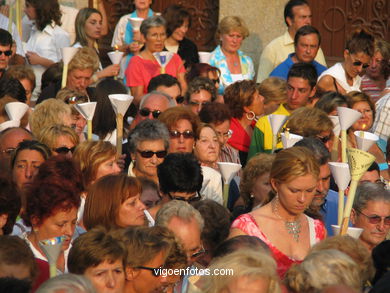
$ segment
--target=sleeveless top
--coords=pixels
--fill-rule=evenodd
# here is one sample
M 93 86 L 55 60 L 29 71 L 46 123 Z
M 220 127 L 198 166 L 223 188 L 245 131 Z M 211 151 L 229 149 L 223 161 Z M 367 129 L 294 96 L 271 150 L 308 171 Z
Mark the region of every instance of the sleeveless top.
M 257 237 L 266 243 L 272 253 L 275 260 L 277 264 L 277 272 L 281 279 L 283 279 L 286 272 L 291 266 L 293 264 L 302 262 L 302 260 L 297 260 L 292 258 L 288 256 L 282 252 L 270 242 L 264 233 L 260 229 L 255 220 L 251 214 L 243 214 L 236 219 L 232 224 L 231 228 L 239 229 L 248 235 Z M 307 216 L 306 216 L 309 226 L 310 246 L 312 246 L 325 238 L 325 228 L 323 223 L 319 220 L 315 220 Z

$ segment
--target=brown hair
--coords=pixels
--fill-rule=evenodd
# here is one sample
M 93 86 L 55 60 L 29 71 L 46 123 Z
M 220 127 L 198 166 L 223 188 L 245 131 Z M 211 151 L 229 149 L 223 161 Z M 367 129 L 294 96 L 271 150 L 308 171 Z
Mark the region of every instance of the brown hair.
M 347 92 L 346 96 L 348 107 L 351 108 L 357 103 L 360 102 L 367 102 L 371 109 L 373 114 L 373 121 L 375 120 L 376 110 L 375 104 L 373 102 L 370 97 L 370 96 L 363 92 L 356 91 L 352 91 L 348 93 Z
M 83 219 L 83 222 L 86 229 L 89 230 L 99 225 L 101 225 L 109 229 L 118 226 L 116 222 L 120 205 L 127 199 L 142 193 L 142 187 L 140 181 L 136 178 L 127 176 L 127 174 L 116 174 L 114 175 L 108 175 L 103 177 L 90 186 L 85 204 Z
M 225 89 L 224 96 L 225 104 L 227 104 L 233 117 L 239 119 L 244 115 L 244 106 L 248 107 L 253 103 L 254 97 L 253 97 L 257 90 L 255 81 L 249 80 L 243 80 L 234 83 L 230 85 Z
M 194 114 L 191 110 L 186 107 L 171 107 L 173 108 L 169 108 L 165 111 L 159 115 L 158 120 L 165 124 L 169 131 L 170 130 L 177 124 L 177 122 L 182 119 L 187 120 L 188 120 L 192 126 L 192 131 L 196 134 L 200 125 L 200 121 L 198 115 Z

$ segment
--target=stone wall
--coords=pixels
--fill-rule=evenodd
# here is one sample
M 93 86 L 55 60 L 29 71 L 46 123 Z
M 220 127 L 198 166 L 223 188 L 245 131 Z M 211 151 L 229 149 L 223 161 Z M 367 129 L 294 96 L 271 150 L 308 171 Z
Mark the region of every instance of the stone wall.
M 242 50 L 252 58 L 255 64 L 255 70 L 257 71 L 260 55 L 263 49 L 271 40 L 285 32 L 286 26 L 283 17 L 284 6 L 287 0 L 244 0 L 240 1 L 226 0 L 220 0 L 220 19 L 229 15 L 236 15 L 242 17 L 248 26 L 250 31 L 250 36 L 243 42 Z

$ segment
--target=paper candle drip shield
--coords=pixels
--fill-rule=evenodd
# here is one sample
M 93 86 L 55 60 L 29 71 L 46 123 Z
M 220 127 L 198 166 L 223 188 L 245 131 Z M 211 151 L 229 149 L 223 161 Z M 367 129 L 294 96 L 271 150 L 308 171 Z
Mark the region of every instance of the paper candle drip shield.
M 338 115 L 340 123 L 341 129 L 342 130 L 346 130 L 350 127 L 362 116 L 361 113 L 355 110 L 345 107 L 337 107 Z
M 363 229 L 362 228 L 352 227 L 348 227 L 347 232 L 348 235 L 355 239 L 359 239 L 360 236 L 363 231 Z M 334 235 L 339 235 L 340 233 L 340 226 L 338 225 L 331 225 L 332 229 Z
M 371 154 L 356 148 L 348 148 L 347 151 L 348 160 L 350 167 L 352 180 L 359 181 L 362 176 L 375 160 L 375 157 Z
M 333 162 L 328 162 L 329 166 L 334 179 L 336 184 L 340 190 L 346 190 L 348 186 L 351 179 L 350 171 L 349 166 L 347 163 Z
M 280 115 L 272 114 L 270 115 L 269 116 L 269 120 L 270 122 L 273 135 L 277 135 L 277 134 L 287 119 L 288 117 L 284 115 Z
M 133 96 L 124 94 L 112 94 L 108 96 L 111 102 L 113 108 L 116 115 L 120 114 L 124 116 L 128 108 L 133 100 Z
M 60 237 L 56 237 L 40 241 L 38 243 L 40 247 L 47 257 L 49 263 L 55 263 L 61 251 L 63 243 L 67 237 L 63 236 L 58 236 Z
M 157 61 L 161 67 L 165 68 L 165 67 L 169 62 L 172 58 L 174 53 L 166 51 L 162 51 L 164 52 L 157 52 L 153 53 L 154 56 Z
M 211 53 L 209 52 L 198 52 L 199 58 L 200 63 L 209 63 L 211 57 Z
M 19 127 L 20 125 L 20 120 L 8 120 L 10 121 L 6 121 L 0 124 L 0 132 L 12 127 Z
M 107 55 L 108 55 L 110 59 L 113 64 L 118 64 L 120 63 L 122 58 L 124 54 L 123 52 L 116 50 L 114 51 L 108 52 Z
M 87 120 L 92 120 L 96 108 L 97 102 L 86 102 L 88 103 L 73 104 L 74 108 Z
M 303 137 L 302 136 L 290 133 L 287 136 L 286 133 L 281 132 L 281 138 L 283 146 L 284 149 L 292 147 L 296 144 L 295 143 L 303 139 Z
M 25 114 L 28 111 L 29 107 L 27 104 L 20 102 L 10 102 L 12 103 L 7 103 L 5 106 L 5 110 L 10 120 L 15 120 L 20 121 L 21 119 Z
M 217 162 L 219 168 L 225 183 L 225 184 L 229 184 L 235 175 L 241 168 L 242 167 L 241 164 L 232 163 L 226 162 Z
M 140 27 L 144 19 L 142 18 L 134 17 L 130 17 L 129 20 L 131 24 L 134 31 L 139 31 L 140 29 Z
M 364 131 L 355 131 L 354 134 L 355 136 L 358 149 L 365 151 L 366 151 L 379 140 L 379 137 L 376 135 L 372 133 Z

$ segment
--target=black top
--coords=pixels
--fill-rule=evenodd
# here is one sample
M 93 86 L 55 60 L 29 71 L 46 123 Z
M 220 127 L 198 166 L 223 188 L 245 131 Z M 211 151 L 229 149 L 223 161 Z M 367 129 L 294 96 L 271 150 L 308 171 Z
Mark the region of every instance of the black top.
M 183 60 L 185 68 L 189 68 L 192 64 L 199 63 L 199 59 L 198 50 L 196 44 L 194 43 L 190 40 L 186 38 L 183 39 L 183 40 L 179 42 L 178 54 Z

